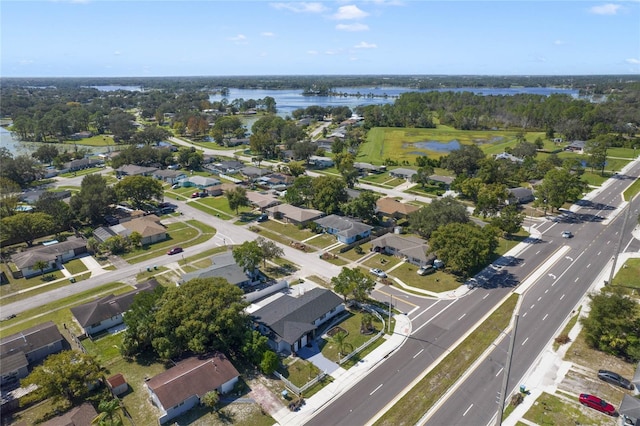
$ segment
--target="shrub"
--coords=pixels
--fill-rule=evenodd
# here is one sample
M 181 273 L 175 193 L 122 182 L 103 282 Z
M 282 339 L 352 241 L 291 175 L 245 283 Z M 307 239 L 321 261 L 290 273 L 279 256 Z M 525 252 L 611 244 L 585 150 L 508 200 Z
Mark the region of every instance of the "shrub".
M 523 402 L 524 398 L 523 394 L 521 393 L 515 393 L 511 398 L 510 404 L 514 406 L 514 407 L 517 406 Z
M 567 333 L 563 333 L 555 338 L 555 342 L 558 344 L 562 345 L 570 342 L 571 340 Z

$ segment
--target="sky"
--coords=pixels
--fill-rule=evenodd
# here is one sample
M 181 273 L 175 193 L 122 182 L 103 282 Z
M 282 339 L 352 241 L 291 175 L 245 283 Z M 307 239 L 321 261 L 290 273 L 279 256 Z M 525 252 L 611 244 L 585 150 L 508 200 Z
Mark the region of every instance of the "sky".
M 254 1 L 154 1 L 72 0 L 26 1 L 0 0 L 0 77 L 131 77 L 176 76 L 425 74 L 470 75 L 561 75 L 640 74 L 640 0 L 614 1 L 482 1 L 393 0 L 292 2 Z

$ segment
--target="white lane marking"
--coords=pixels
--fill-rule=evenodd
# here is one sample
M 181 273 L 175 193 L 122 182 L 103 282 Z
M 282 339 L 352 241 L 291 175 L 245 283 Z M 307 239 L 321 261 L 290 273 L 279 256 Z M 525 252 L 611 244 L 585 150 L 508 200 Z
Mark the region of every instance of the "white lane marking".
M 487 294 L 481 299 L 483 300 L 487 298 L 489 294 Z
M 538 299 L 539 302 L 541 299 L 541 295 Z
M 526 265 L 526 262 L 525 262 L 521 264 L 521 268 L 522 267 Z
M 608 243 L 605 244 L 609 245 L 611 241 L 610 240 L 606 242 Z
M 528 336 L 522 343 L 521 345 L 523 346 L 528 340 Z
M 425 349 L 421 349 L 420 351 L 413 356 L 413 360 L 414 359 L 420 355 L 424 350 Z
M 475 404 L 471 404 L 463 414 L 463 417 L 466 416 L 466 415 L 473 406 Z
M 372 395 L 384 385 L 382 384 L 381 384 L 373 390 L 370 394 L 370 396 Z
M 458 319 L 459 322 L 462 318 L 464 318 L 465 315 L 466 317 L 466 313 L 464 314 L 460 317 Z
M 527 314 L 527 312 L 526 312 L 522 315 L 523 319 Z
M 579 277 L 578 277 L 573 281 L 576 282 L 579 280 Z
M 421 326 L 416 329 L 412 331 L 411 335 L 413 335 L 426 326 L 432 321 L 445 311 L 455 304 L 458 300 L 462 300 L 460 299 L 455 299 L 454 301 L 446 306 L 437 313 L 427 321 L 421 325 Z
M 542 320 L 543 321 L 548 317 L 548 313 L 547 315 L 546 313 Z
M 533 309 L 535 305 L 536 304 L 532 304 L 530 308 L 531 309 Z
M 601 253 L 601 252 L 600 250 L 597 254 L 598 257 Z
M 414 314 L 412 313 L 419 309 L 419 306 L 415 306 L 413 309 L 406 314 L 408 316 L 412 314 Z
M 549 289 L 546 289 L 545 292 L 545 294 L 548 293 Z
M 538 251 L 537 250 L 536 255 L 540 253 L 540 251 Z
M 559 300 L 562 300 L 565 296 L 565 294 L 563 294 Z
M 501 369 L 496 373 L 495 377 L 496 375 L 496 377 L 500 375 L 503 370 L 503 368 L 499 368 Z
M 586 267 L 587 268 L 589 268 L 591 266 L 590 262 Z
M 434 306 L 440 302 L 440 299 L 433 304 L 428 307 L 418 314 L 412 319 L 412 321 L 416 319 L 424 313 L 426 312 Z

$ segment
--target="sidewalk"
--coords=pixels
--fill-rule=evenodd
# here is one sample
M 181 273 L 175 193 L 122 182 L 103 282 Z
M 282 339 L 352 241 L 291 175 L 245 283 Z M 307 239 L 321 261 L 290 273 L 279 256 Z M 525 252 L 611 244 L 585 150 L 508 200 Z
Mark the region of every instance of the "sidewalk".
M 313 396 L 305 399 L 305 404 L 297 412 L 293 412 L 286 408 L 281 409 L 275 413 L 270 413 L 280 425 L 303 425 L 314 416 L 327 404 L 347 391 L 379 365 L 382 361 L 403 344 L 412 331 L 411 322 L 407 316 L 403 314 L 394 315 L 396 321 L 394 332 L 391 336 L 385 335 L 386 341 L 366 356 L 357 364 L 347 370 L 341 368 L 331 374 L 334 380 Z

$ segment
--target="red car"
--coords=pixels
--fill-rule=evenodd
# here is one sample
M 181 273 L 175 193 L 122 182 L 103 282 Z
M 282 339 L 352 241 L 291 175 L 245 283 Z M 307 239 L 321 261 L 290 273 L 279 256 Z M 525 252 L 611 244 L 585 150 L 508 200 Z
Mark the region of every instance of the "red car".
M 597 410 L 614 417 L 616 410 L 613 405 L 593 395 L 587 394 L 580 394 L 579 399 L 581 404 Z
M 167 252 L 168 255 L 172 255 L 177 254 L 183 252 L 183 248 L 179 247 L 175 247 L 171 249 Z

